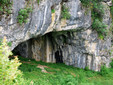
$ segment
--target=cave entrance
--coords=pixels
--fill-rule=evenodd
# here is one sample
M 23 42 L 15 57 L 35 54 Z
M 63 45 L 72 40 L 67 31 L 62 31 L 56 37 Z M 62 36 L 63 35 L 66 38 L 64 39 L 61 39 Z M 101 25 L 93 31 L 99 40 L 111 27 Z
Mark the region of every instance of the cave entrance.
M 63 59 L 62 52 L 60 49 L 60 51 L 56 51 L 55 54 L 56 63 L 63 63 Z

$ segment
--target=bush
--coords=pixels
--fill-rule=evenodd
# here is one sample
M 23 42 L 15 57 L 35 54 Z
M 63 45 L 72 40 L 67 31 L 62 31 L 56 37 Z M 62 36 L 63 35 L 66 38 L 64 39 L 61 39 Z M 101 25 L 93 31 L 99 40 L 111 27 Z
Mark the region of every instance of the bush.
M 92 17 L 91 15 L 93 21 L 92 26 L 92 28 L 96 30 L 100 39 L 104 39 L 104 38 L 107 34 L 107 32 L 105 28 L 107 27 L 102 21 L 103 15 L 105 12 L 103 8 L 104 8 L 103 4 L 99 2 L 105 1 L 103 0 L 81 0 L 81 1 L 83 5 L 83 6 L 88 7 L 91 9 L 91 13 Z M 112 7 L 111 6 L 111 8 L 112 8 Z
M 110 64 L 111 68 L 113 68 L 113 58 L 112 61 Z
M 105 24 L 100 21 L 98 20 L 100 19 L 95 19 L 92 25 L 93 29 L 98 29 L 96 30 L 100 32 L 102 29 L 106 28 L 106 25 L 103 25 Z M 105 31 L 104 30 L 104 32 L 105 32 Z
M 41 0 L 37 0 L 38 6 L 40 2 L 40 1 Z
M 113 20 L 113 4 L 110 8 L 111 15 L 112 17 L 112 22 Z M 113 2 L 113 0 L 112 0 L 112 4 Z
M 5 14 L 10 14 L 11 13 L 10 9 L 11 11 L 12 1 L 10 0 L 0 0 L 0 15 L 4 14 L 7 13 Z
M 31 7 L 29 8 L 20 9 L 19 13 L 18 14 L 18 18 L 17 16 L 18 22 L 21 26 L 22 24 L 23 23 L 27 23 L 27 20 L 29 16 L 29 13 L 32 12 L 32 8 Z
M 109 73 L 109 69 L 104 65 L 100 67 L 102 68 L 101 69 L 99 73 L 99 74 L 103 76 Z
M 91 5 L 89 3 L 92 1 L 90 0 L 80 0 L 83 6 L 88 7 Z
M 62 7 L 61 18 L 65 19 L 69 19 L 71 15 L 70 16 L 69 10 L 64 4 Z
M 4 39 L 0 46 L 0 85 L 23 85 L 22 82 L 23 81 L 22 74 L 20 70 L 18 70 L 18 67 L 22 64 L 20 63 L 19 62 L 19 61 L 17 57 L 14 58 L 16 59 L 10 60 L 9 60 L 8 56 L 12 55 L 12 54 L 8 47 L 6 42 L 6 38 L 4 38 Z
M 94 3 L 98 3 L 103 1 L 105 0 L 80 0 L 83 5 L 83 6 L 87 7 L 91 7 Z
M 93 13 L 94 17 L 99 19 L 102 20 L 103 15 L 105 12 L 103 8 L 104 8 L 103 4 L 95 2 L 93 4 L 92 15 Z
M 105 35 L 106 37 L 107 34 L 107 30 L 105 28 L 108 26 L 106 25 L 100 21 L 98 20 L 100 19 L 96 19 L 93 21 L 92 28 L 96 30 L 100 38 L 103 39 Z
M 78 85 L 78 78 L 76 77 L 71 76 L 73 75 L 67 75 L 65 79 L 64 79 L 62 84 L 60 85 Z
M 52 8 L 51 13 L 55 13 L 55 9 L 53 9 Z
M 84 69 L 85 71 L 89 71 L 89 67 L 87 65 Z
M 111 10 L 112 19 L 113 21 L 113 5 L 110 10 Z

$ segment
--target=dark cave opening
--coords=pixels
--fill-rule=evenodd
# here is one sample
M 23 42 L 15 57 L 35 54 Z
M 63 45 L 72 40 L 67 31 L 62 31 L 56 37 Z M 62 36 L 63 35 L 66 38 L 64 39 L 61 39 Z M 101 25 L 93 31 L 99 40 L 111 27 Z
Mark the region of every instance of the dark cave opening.
M 32 43 L 32 39 L 30 39 L 26 41 L 21 43 L 16 47 L 12 50 L 12 52 L 15 56 L 16 55 L 26 58 L 32 58 L 31 55 L 32 57 L 32 52 L 31 47 Z
M 66 42 L 65 37 L 66 39 L 65 35 L 62 35 L 68 32 L 59 32 L 61 33 L 53 32 L 49 32 L 51 33 L 47 33 L 46 35 L 35 38 L 30 39 L 21 43 L 16 47 L 15 48 L 12 52 L 16 55 L 20 56 L 25 58 L 34 59 L 37 61 L 51 62 L 52 64 L 52 62 L 55 63 L 63 63 L 63 55 L 62 51 L 59 47 L 59 44 L 63 44 L 59 42 L 61 42 L 65 43 Z
M 56 51 L 55 54 L 56 63 L 63 63 L 63 59 L 62 52 L 60 49 L 60 51 Z

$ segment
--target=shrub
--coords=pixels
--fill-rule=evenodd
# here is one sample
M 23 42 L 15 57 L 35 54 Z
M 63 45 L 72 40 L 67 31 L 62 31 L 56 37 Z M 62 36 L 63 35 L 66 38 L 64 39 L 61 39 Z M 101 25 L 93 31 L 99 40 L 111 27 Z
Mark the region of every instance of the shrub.
M 94 3 L 98 3 L 103 1 L 105 0 L 80 0 L 83 5 L 83 6 L 87 7 L 91 7 Z
M 87 65 L 84 69 L 85 71 L 89 71 L 89 67 Z
M 92 15 L 95 15 L 91 17 L 95 18 L 93 19 L 98 18 L 100 20 L 102 20 L 103 14 L 105 13 L 103 8 L 104 8 L 103 4 L 95 2 L 94 1 L 92 11 Z
M 112 17 L 112 22 L 113 20 L 113 4 L 110 8 L 111 15 Z M 113 0 L 112 0 L 112 4 L 113 2 Z
M 38 6 L 40 2 L 40 1 L 41 0 L 37 0 Z
M 70 16 L 69 9 L 64 5 L 63 4 L 61 14 L 61 18 L 65 19 L 69 19 L 71 15 Z
M 100 67 L 102 68 L 101 69 L 99 73 L 99 74 L 103 76 L 109 73 L 109 69 L 104 65 Z
M 111 68 L 113 68 L 113 58 L 112 61 L 110 64 Z
M 103 15 L 105 12 L 103 8 L 104 8 L 103 4 L 99 3 L 105 0 L 81 0 L 81 1 L 83 5 L 83 6 L 91 8 L 91 12 L 93 23 L 92 24 L 92 28 L 96 30 L 100 39 L 104 39 L 104 38 L 107 34 L 107 30 L 104 28 L 108 27 L 102 22 Z
M 88 7 L 92 4 L 88 4 L 91 3 L 91 0 L 80 0 L 83 6 Z
M 12 1 L 10 0 L 0 0 L 0 15 L 5 14 L 10 14 L 11 12 Z
M 60 85 L 78 85 L 78 78 L 76 77 L 71 76 L 73 75 L 67 75 L 65 79 L 64 79 L 62 84 Z
M 92 28 L 96 30 L 100 38 L 105 38 L 103 37 L 107 35 L 107 30 L 105 28 L 108 26 L 106 25 L 100 21 L 98 20 L 100 19 L 96 19 L 93 21 Z
M 22 24 L 23 23 L 27 23 L 27 20 L 29 16 L 29 13 L 32 12 L 32 8 L 31 7 L 29 8 L 20 9 L 19 13 L 18 14 L 18 18 L 17 16 L 18 22 L 21 26 Z
M 19 61 L 17 57 L 14 58 L 16 59 L 10 60 L 9 60 L 8 56 L 11 55 L 12 55 L 12 54 L 8 47 L 6 42 L 6 38 L 4 38 L 4 39 L 0 46 L 0 85 L 22 85 L 23 77 L 22 79 L 22 74 L 20 70 L 18 70 L 18 66 L 19 67 L 21 63 L 19 63 Z
M 103 25 L 105 24 L 100 21 L 98 20 L 100 19 L 95 19 L 93 24 L 92 25 L 93 29 L 98 29 L 96 30 L 100 31 L 105 28 L 106 28 L 106 25 Z M 105 32 L 105 30 L 102 31 Z
M 113 5 L 110 10 L 111 10 L 112 19 L 113 21 Z
M 55 9 L 52 9 L 51 12 L 54 13 L 55 13 Z

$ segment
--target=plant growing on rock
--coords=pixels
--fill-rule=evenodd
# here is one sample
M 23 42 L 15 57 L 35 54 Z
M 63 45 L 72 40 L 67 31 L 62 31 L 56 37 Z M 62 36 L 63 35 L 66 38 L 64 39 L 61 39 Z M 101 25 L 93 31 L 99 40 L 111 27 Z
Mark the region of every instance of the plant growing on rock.
M 8 14 L 7 15 L 11 13 L 11 11 L 12 1 L 10 0 L 0 0 L 0 15 L 4 14 Z
M 103 8 L 104 8 L 103 4 L 101 2 L 104 0 L 81 0 L 81 1 L 83 5 L 83 6 L 88 7 L 91 9 L 91 16 L 93 21 L 92 26 L 92 28 L 96 30 L 100 39 L 104 39 L 105 36 L 107 36 L 107 30 L 105 28 L 108 26 L 106 25 L 102 22 L 103 15 L 105 12 Z M 89 3 L 90 3 L 90 4 L 89 5 Z
M 54 13 L 55 13 L 55 9 L 51 9 L 51 12 Z
M 100 19 L 96 19 L 93 21 L 92 28 L 96 30 L 100 38 L 103 39 L 105 35 L 106 37 L 107 34 L 107 30 L 105 28 L 108 26 L 106 25 L 100 21 L 98 20 Z
M 112 6 L 111 5 L 110 9 L 112 20 L 113 23 L 113 3 Z M 112 4 L 113 2 L 113 0 L 112 0 Z
M 23 23 L 27 23 L 27 20 L 29 16 L 29 13 L 32 12 L 32 8 L 31 7 L 29 8 L 20 9 L 20 11 L 18 13 L 17 20 L 18 18 L 18 22 L 21 26 L 22 24 Z
M 71 15 L 70 16 L 69 9 L 64 5 L 63 4 L 61 14 L 61 18 L 65 19 L 69 19 Z
M 41 0 L 37 0 L 38 6 L 40 2 L 40 1 Z

